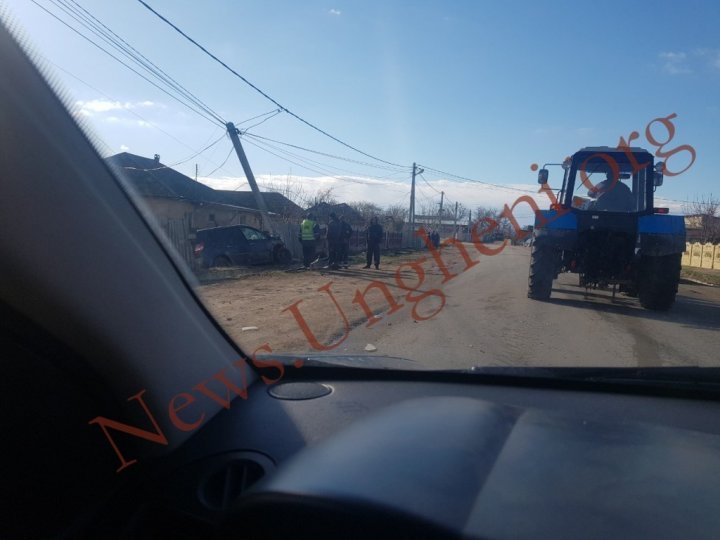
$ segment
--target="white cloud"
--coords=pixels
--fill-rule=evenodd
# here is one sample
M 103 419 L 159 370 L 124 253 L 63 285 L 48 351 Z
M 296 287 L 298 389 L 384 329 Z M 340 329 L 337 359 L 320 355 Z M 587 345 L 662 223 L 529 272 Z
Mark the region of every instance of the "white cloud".
M 687 54 L 684 52 L 663 52 L 658 55 L 663 62 L 662 71 L 671 75 L 677 75 L 691 73 L 692 71 L 687 65 Z
M 441 179 L 428 179 L 429 186 L 424 182 L 419 182 L 416 192 L 416 213 L 421 214 L 423 209 L 437 208 L 440 200 L 440 191 L 444 191 L 446 208 L 452 208 L 456 200 L 474 212 L 478 206 L 502 209 L 505 204 L 512 206 L 519 196 L 528 195 L 535 200 L 539 208 L 548 209 L 550 201 L 546 195 L 538 192 L 537 184 L 507 184 L 505 189 L 477 183 L 463 182 Z M 410 183 L 361 177 L 311 177 L 279 175 L 257 175 L 258 183 L 263 190 L 270 184 L 284 187 L 289 181 L 291 188 L 301 188 L 306 195 L 313 195 L 320 189 L 333 188 L 333 194 L 340 202 L 371 201 L 383 207 L 396 204 L 409 205 Z M 215 189 L 249 191 L 249 187 L 244 177 L 230 177 L 210 178 L 200 176 L 199 181 Z M 512 213 L 522 225 L 532 224 L 534 216 L 531 207 L 525 202 L 520 202 Z
M 714 70 L 720 70 L 720 50 L 716 49 L 701 48 L 694 51 L 695 54 L 706 59 L 710 68 Z
M 120 150 L 121 152 L 125 152 L 131 149 L 126 145 L 125 144 L 121 144 L 120 146 Z
M 123 102 L 106 99 L 93 99 L 95 100 L 84 101 L 80 100 L 75 102 L 76 109 L 76 113 L 85 116 L 91 116 L 95 114 L 119 110 L 129 110 L 141 108 L 153 108 L 161 105 L 148 100 L 133 102 Z
M 331 15 L 338 16 L 342 15 L 341 14 L 341 11 L 333 8 L 334 9 L 330 9 L 328 13 Z

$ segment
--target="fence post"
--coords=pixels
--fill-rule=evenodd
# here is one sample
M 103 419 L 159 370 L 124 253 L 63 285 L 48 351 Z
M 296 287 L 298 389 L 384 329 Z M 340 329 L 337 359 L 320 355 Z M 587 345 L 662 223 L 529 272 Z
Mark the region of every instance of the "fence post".
M 691 255 L 691 244 L 688 242 L 686 242 L 685 250 L 683 253 L 681 263 L 684 266 L 688 266 L 690 265 Z
M 702 260 L 701 267 L 704 268 L 711 269 L 713 266 L 714 245 L 710 243 L 705 243 L 702 248 Z
M 690 266 L 695 267 L 701 267 L 702 261 L 702 245 L 698 241 L 692 244 L 691 259 Z

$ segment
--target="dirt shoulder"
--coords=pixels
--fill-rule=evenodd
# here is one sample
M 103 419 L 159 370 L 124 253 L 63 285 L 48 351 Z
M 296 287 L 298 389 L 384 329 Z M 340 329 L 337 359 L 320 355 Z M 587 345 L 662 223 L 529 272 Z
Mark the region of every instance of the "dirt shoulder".
M 321 346 L 331 343 L 347 329 L 368 323 L 368 316 L 388 311 L 395 302 L 396 311 L 404 309 L 411 318 L 411 307 L 401 300 L 410 293 L 416 295 L 442 286 L 443 271 L 428 251 L 416 251 L 383 256 L 379 270 L 362 268 L 365 260 L 358 256 L 351 261 L 350 268 L 336 271 L 284 269 L 238 270 L 232 278 L 199 286 L 197 290 L 211 312 L 235 341 L 249 354 L 266 343 L 276 352 L 319 352 L 312 345 L 313 339 Z M 457 247 L 443 249 L 442 258 L 447 272 L 461 273 L 466 265 Z M 471 243 L 465 244 L 472 258 L 480 258 Z M 433 310 L 431 297 L 423 308 Z M 232 269 L 223 271 L 232 274 Z

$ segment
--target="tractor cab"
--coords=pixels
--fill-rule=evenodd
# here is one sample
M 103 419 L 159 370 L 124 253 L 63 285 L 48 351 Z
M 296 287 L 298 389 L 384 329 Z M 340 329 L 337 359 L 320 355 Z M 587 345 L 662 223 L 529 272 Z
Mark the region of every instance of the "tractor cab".
M 656 186 L 662 185 L 662 162 L 655 164 L 653 155 L 641 148 L 586 147 L 580 150 L 562 164 L 564 171 L 563 184 L 559 198 L 564 207 L 580 212 L 632 214 L 648 214 L 653 212 L 653 193 Z M 542 169 L 539 173 L 538 180 L 541 184 L 547 183 L 547 169 Z

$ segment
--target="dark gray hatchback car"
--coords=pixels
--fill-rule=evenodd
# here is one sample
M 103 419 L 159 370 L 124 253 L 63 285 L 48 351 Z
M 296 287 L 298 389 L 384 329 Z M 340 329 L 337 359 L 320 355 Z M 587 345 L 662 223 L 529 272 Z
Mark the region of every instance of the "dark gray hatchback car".
M 246 225 L 228 226 L 197 230 L 194 249 L 195 257 L 199 259 L 203 267 L 219 267 L 274 263 L 285 264 L 291 262 L 291 254 L 280 238 Z

